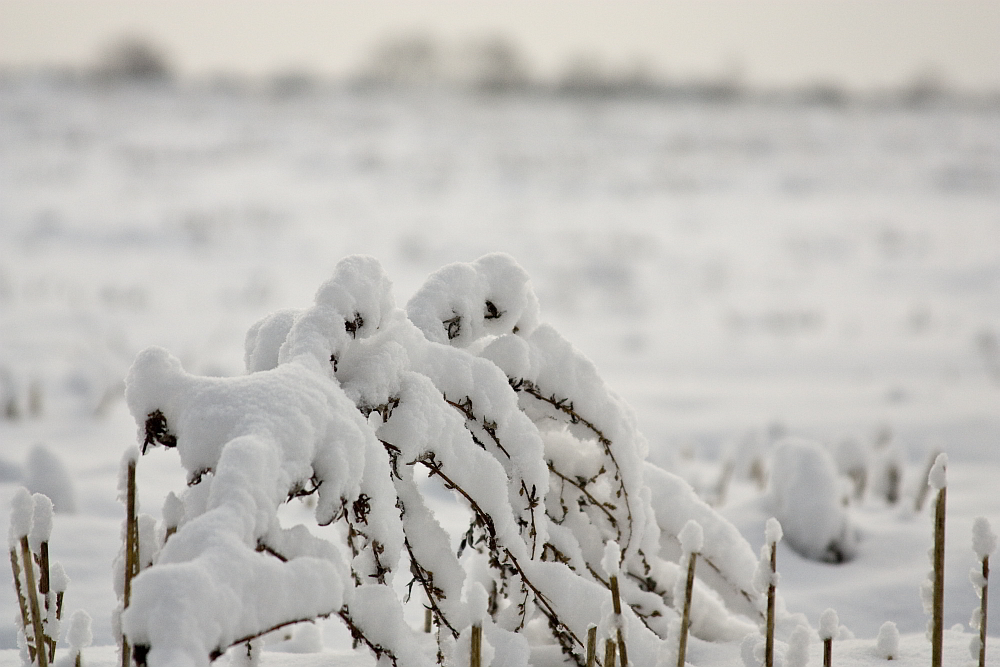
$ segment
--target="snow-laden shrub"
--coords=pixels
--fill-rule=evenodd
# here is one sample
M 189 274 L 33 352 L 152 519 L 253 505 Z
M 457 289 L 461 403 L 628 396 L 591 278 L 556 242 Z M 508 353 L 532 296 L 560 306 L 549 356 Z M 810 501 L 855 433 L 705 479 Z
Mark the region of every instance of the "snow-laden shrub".
M 836 466 L 830 453 L 818 443 L 799 439 L 786 439 L 774 449 L 769 494 L 769 501 L 775 516 L 780 522 L 789 545 L 797 552 L 807 558 L 831 562 L 840 562 L 851 559 L 855 553 L 858 539 L 842 501 Z
M 474 603 L 479 585 L 487 594 L 482 641 L 509 665 L 526 665 L 535 644 L 557 644 L 565 655 L 582 665 L 588 628 L 621 629 L 633 664 L 654 664 L 670 625 L 678 618 L 673 591 L 684 570 L 677 563 L 680 529 L 692 518 L 705 529 L 700 559 L 708 566 L 693 593 L 692 634 L 708 640 L 738 640 L 760 622 L 761 599 L 751 584 L 756 557 L 735 529 L 698 498 L 686 482 L 644 461 L 647 449 L 630 408 L 602 382 L 594 366 L 553 328 L 540 322 L 537 301 L 524 271 L 510 258 L 495 253 L 470 264 L 449 265 L 432 275 L 404 309 L 396 307 L 388 277 L 374 258 L 348 257 L 318 291 L 312 308 L 278 312 L 251 327 L 246 340 L 247 376 L 222 378 L 192 376 L 165 350 L 153 347 L 139 354 L 128 376 L 126 398 L 138 425 L 142 450 L 158 445 L 176 449 L 188 476 L 188 489 L 168 498 L 161 530 L 137 532 L 168 537 L 131 584 L 131 598 L 121 617 L 121 629 L 140 659 L 155 667 L 201 665 L 235 645 L 300 620 L 336 615 L 386 665 L 423 665 L 457 660 L 456 648 L 483 613 Z M 457 553 L 422 495 L 417 468 L 450 489 L 473 517 Z M 429 649 L 404 619 L 403 604 L 392 584 L 402 569 L 437 625 L 437 650 Z M 276 515 L 279 504 L 308 495 L 319 525 L 343 525 L 342 550 L 301 526 L 282 527 Z M 609 625 L 610 568 L 617 571 L 623 613 Z M 621 548 L 616 569 L 602 561 L 611 541 Z

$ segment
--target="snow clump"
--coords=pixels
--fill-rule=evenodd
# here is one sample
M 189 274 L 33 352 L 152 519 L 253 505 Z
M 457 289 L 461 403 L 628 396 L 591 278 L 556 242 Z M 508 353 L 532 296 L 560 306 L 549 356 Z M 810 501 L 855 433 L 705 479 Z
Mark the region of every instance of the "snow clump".
M 849 560 L 855 555 L 858 536 L 843 505 L 836 467 L 830 453 L 818 443 L 797 439 L 787 439 L 778 445 L 774 451 L 769 496 L 769 501 L 773 512 L 786 531 L 789 545 L 802 556 L 815 560 L 837 563 Z
M 886 621 L 880 628 L 876 640 L 875 653 L 877 657 L 887 660 L 892 660 L 898 658 L 899 642 L 900 635 L 896 625 L 893 621 Z

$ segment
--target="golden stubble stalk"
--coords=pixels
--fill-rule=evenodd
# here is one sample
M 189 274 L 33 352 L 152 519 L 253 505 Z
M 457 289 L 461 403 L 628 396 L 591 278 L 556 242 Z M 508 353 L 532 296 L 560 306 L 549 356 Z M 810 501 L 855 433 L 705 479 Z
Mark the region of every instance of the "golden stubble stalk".
M 932 667 L 942 667 L 943 639 L 943 622 L 945 539 L 945 515 L 947 486 L 943 486 L 938 491 L 937 500 L 935 504 L 935 516 L 934 520 L 935 532 L 933 559 L 933 599 L 932 632 Z
M 774 644 L 775 622 L 775 608 L 776 588 L 774 584 L 774 580 L 776 572 L 776 562 L 777 542 L 772 542 L 770 546 L 770 559 L 771 581 L 768 587 L 767 598 L 766 634 L 765 653 L 765 661 L 766 667 L 773 667 L 774 663 Z
M 20 579 L 21 573 L 21 569 L 16 548 L 11 548 L 10 553 L 11 564 L 16 594 L 18 599 L 22 622 L 22 626 L 25 631 L 25 635 L 27 638 L 27 630 L 32 624 L 28 609 L 28 604 L 23 592 Z M 30 659 L 34 662 L 35 652 L 35 648 L 29 641 L 28 646 Z
M 46 649 L 46 643 L 38 596 L 38 591 L 35 580 L 31 550 L 27 536 L 22 536 L 20 541 L 26 586 L 28 590 L 28 601 L 31 615 L 35 644 L 35 656 L 39 667 L 48 667 L 48 653 Z
M 136 460 L 129 460 L 127 472 L 126 525 L 125 564 L 123 602 L 123 611 L 128 608 L 130 601 L 132 580 L 139 572 L 139 544 L 136 498 Z M 122 635 L 122 651 L 121 660 L 122 667 L 129 667 L 131 663 L 131 653 L 128 638 Z
M 473 625 L 471 629 L 470 646 L 470 667 L 481 667 L 481 653 L 482 627 L 479 625 Z
M 696 565 L 697 553 L 692 552 L 689 559 L 685 591 L 685 596 L 679 640 L 678 649 L 678 656 L 677 667 L 683 667 L 685 662 L 687 639 L 690 626 L 690 614 Z
M 622 621 L 622 611 L 620 599 L 618 577 L 611 575 L 610 580 L 614 611 L 619 627 Z M 616 635 L 619 657 L 619 664 L 623 667 L 627 667 L 628 663 L 626 643 L 624 637 L 621 627 L 616 628 Z M 604 667 L 613 667 L 613 655 L 612 662 L 606 662 Z
M 979 651 L 978 661 L 979 667 L 985 667 L 986 663 L 987 616 L 988 604 L 989 555 L 985 555 L 982 560 L 982 569 L 983 585 L 981 589 L 981 601 L 979 630 L 980 634 Z

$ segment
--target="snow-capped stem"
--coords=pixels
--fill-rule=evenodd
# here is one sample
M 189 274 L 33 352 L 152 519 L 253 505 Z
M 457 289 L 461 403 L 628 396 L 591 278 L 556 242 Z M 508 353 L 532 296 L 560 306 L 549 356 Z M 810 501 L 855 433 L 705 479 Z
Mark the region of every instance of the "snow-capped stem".
M 597 644 L 597 625 L 592 625 L 588 628 L 587 639 L 587 658 L 586 667 L 595 667 Z
M 26 638 L 28 634 L 28 629 L 31 625 L 27 603 L 21 585 L 21 570 L 16 549 L 12 548 L 10 551 L 11 564 L 16 595 L 18 599 L 22 622 L 22 628 Z M 29 651 L 31 659 L 34 660 L 34 648 L 29 642 Z
M 685 595 L 680 633 L 678 647 L 678 659 L 677 663 L 678 667 L 683 667 L 685 663 L 687 637 L 690 626 L 690 614 L 696 565 L 697 553 L 691 553 L 689 559 L 685 589 Z
M 832 651 L 833 637 L 828 637 L 823 640 L 824 644 L 823 659 L 823 663 L 824 667 L 832 667 Z
M 479 625 L 473 625 L 471 629 L 470 644 L 470 667 L 481 667 L 481 654 L 482 650 L 481 646 L 482 638 L 482 627 Z
M 941 486 L 938 491 L 935 507 L 935 517 L 934 521 L 935 531 L 933 558 L 934 562 L 933 571 L 933 606 L 932 629 L 932 667 L 942 667 L 943 631 L 944 583 L 945 535 L 946 486 Z
M 39 667 L 48 667 L 48 655 L 46 649 L 46 641 L 34 573 L 32 562 L 32 554 L 27 536 L 22 536 L 21 541 L 22 560 L 25 565 L 24 569 L 25 581 L 28 592 L 28 600 L 31 614 L 34 637 L 36 659 Z
M 989 555 L 982 557 L 982 586 L 980 590 L 981 595 L 980 606 L 979 631 L 979 650 L 978 661 L 979 667 L 985 667 L 986 663 L 987 614 L 988 606 Z
M 771 582 L 768 587 L 767 596 L 766 634 L 765 655 L 765 663 L 766 667 L 773 667 L 774 663 L 774 649 L 775 615 L 776 589 L 775 584 L 777 541 L 770 543 L 770 558 Z
M 605 643 L 605 648 L 604 667 L 614 667 L 615 662 L 616 648 L 615 641 L 609 638 Z

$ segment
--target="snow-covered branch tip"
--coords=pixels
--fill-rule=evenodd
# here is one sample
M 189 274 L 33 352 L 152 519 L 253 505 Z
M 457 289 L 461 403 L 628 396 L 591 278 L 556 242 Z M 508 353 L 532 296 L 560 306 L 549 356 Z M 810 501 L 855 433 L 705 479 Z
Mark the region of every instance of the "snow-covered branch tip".
M 404 308 L 397 307 L 390 281 L 376 259 L 357 256 L 343 259 L 307 309 L 279 311 L 252 326 L 246 336 L 246 375 L 226 379 L 188 374 L 168 351 L 154 347 L 140 353 L 128 375 L 126 399 L 139 430 L 133 459 L 159 445 L 176 452 L 189 483 L 168 496 L 159 528 L 135 509 L 137 525 L 123 531 L 139 545 L 123 549 L 121 573 L 134 567 L 125 558 L 136 549 L 143 568 L 131 579 L 128 604 L 121 611 L 122 635 L 151 667 L 205 667 L 212 658 L 284 624 L 328 615 L 344 622 L 358 645 L 397 667 L 421 667 L 454 659 L 454 647 L 480 625 L 483 660 L 493 646 L 516 665 L 527 664 L 531 642 L 557 643 L 568 660 L 584 666 L 590 629 L 600 626 L 611 589 L 613 637 L 607 647 L 634 664 L 654 664 L 681 602 L 672 592 L 682 566 L 661 553 L 661 542 L 677 541 L 683 522 L 695 518 L 704 530 L 705 580 L 694 585 L 692 633 L 704 639 L 733 639 L 744 635 L 761 597 L 753 592 L 752 551 L 730 524 L 700 500 L 684 481 L 644 461 L 647 449 L 630 408 L 603 382 L 595 366 L 541 318 L 528 275 L 510 256 L 495 253 L 468 264 L 452 264 L 431 275 Z M 438 481 L 473 517 L 458 554 L 425 496 L 424 474 Z M 343 524 L 344 549 L 317 537 L 305 525 L 283 526 L 276 515 L 284 502 L 307 502 L 318 525 Z M 402 619 L 414 586 L 439 631 L 433 649 Z M 397 563 L 411 578 L 403 596 L 396 593 Z M 489 592 L 485 602 L 464 595 L 472 582 Z M 681 538 L 694 551 L 690 534 Z

